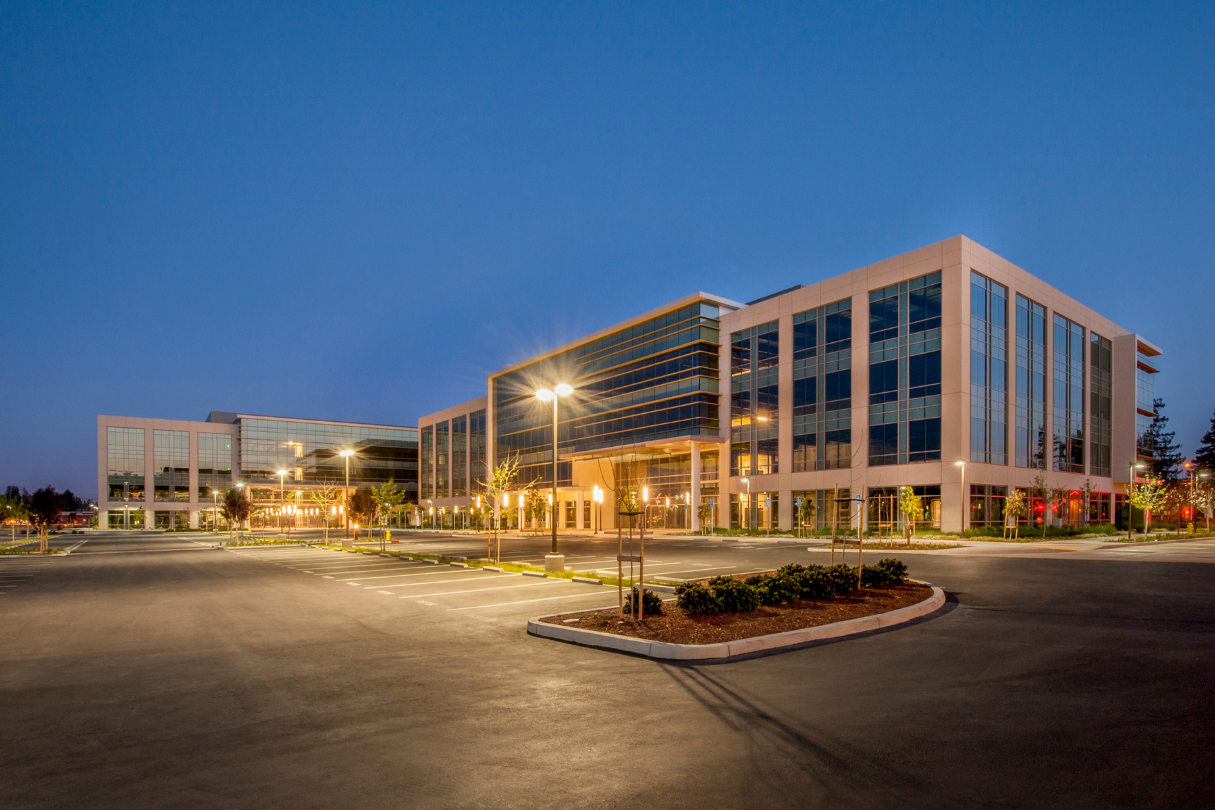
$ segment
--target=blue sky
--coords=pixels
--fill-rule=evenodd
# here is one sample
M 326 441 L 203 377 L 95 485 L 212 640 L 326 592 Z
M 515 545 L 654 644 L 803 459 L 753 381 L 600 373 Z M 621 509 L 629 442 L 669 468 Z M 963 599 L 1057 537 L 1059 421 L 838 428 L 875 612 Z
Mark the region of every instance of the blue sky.
M 22 3 L 0 5 L 0 261 L 5 392 L 0 404 L 0 485 L 54 485 L 95 497 L 97 413 L 200 420 L 212 409 L 400 424 L 483 392 L 485 372 L 701 288 L 739 301 L 828 277 L 962 232 L 1164 348 L 1160 389 L 1185 448 L 1194 448 L 1215 407 L 1208 325 L 1213 293 L 1215 11 L 1210 4 L 689 4 Z

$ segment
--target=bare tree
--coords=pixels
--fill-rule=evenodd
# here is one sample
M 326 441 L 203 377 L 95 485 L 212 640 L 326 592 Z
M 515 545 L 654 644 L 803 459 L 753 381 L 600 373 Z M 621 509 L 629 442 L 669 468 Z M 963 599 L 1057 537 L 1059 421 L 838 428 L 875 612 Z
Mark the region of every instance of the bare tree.
M 515 487 L 519 469 L 519 460 L 517 455 L 503 459 L 491 468 L 489 460 L 485 460 L 486 474 L 485 480 L 477 480 L 476 483 L 483 488 L 486 498 L 492 506 L 494 515 L 492 535 L 487 535 L 487 559 L 494 559 L 500 562 L 501 518 L 502 510 L 510 507 L 503 503 L 503 498 Z M 525 492 L 531 489 L 532 484 L 528 484 L 523 487 Z
M 326 480 L 319 486 L 309 491 L 309 498 L 317 504 L 323 517 L 323 541 L 328 544 L 328 535 L 331 510 L 343 499 L 336 482 Z

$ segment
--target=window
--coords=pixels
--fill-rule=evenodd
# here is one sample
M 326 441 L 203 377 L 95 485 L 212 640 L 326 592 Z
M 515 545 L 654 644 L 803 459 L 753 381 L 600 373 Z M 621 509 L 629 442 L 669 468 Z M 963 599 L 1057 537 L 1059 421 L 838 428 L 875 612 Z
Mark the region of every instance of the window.
M 108 501 L 143 501 L 145 496 L 145 434 L 143 429 L 107 427 Z
M 832 469 L 850 464 L 851 454 L 846 451 L 842 457 L 829 455 L 828 432 L 838 437 L 842 433 L 851 434 L 851 336 L 852 322 L 851 299 L 845 299 L 794 315 L 793 410 L 793 472 Z
M 870 434 L 870 466 L 878 466 L 940 460 L 941 360 L 941 278 L 938 272 L 870 292 L 869 414 Z
M 732 335 L 731 429 L 735 460 L 731 470 L 749 469 L 756 474 L 770 474 L 778 471 L 777 446 L 779 410 L 779 332 L 777 320 L 737 332 Z M 737 457 L 743 445 L 747 446 L 750 457 L 745 464 Z
M 1017 294 L 1017 349 L 1015 427 L 1015 466 L 1044 469 L 1047 442 L 1045 417 L 1046 403 L 1045 381 L 1046 357 L 1046 316 L 1045 307 Z
M 200 500 L 210 499 L 210 489 L 226 489 L 232 485 L 232 465 L 233 461 L 232 436 L 228 434 L 198 433 L 198 487 Z
M 1053 319 L 1054 333 L 1053 374 L 1053 468 L 1058 471 L 1084 473 L 1084 438 L 1085 333 L 1083 327 L 1055 313 Z
M 469 414 L 469 454 L 470 476 L 472 480 L 487 480 L 488 472 L 485 465 L 486 459 L 486 411 L 482 409 Z M 475 483 L 469 485 L 475 487 Z
M 1007 393 L 1007 288 L 973 271 L 971 277 L 971 408 L 970 421 L 971 461 L 1006 465 Z
M 1090 350 L 1090 475 L 1107 477 L 1111 475 L 1112 416 L 1112 342 L 1094 333 L 1090 332 L 1089 346 Z M 1095 522 L 1108 522 L 1108 494 L 1103 518 Z
M 189 501 L 189 458 L 190 454 L 189 431 L 154 430 L 154 500 L 159 501 Z M 203 492 L 200 487 L 200 497 L 210 497 L 210 491 Z
M 450 449 L 449 438 L 450 426 L 448 420 L 435 424 L 435 498 L 448 498 L 449 486 L 449 453 Z
M 452 448 L 451 455 L 452 497 L 458 497 L 468 495 L 467 438 L 467 416 L 461 416 L 451 419 L 451 436 Z
M 424 501 L 435 498 L 434 481 L 434 426 L 427 426 L 420 429 L 420 498 Z

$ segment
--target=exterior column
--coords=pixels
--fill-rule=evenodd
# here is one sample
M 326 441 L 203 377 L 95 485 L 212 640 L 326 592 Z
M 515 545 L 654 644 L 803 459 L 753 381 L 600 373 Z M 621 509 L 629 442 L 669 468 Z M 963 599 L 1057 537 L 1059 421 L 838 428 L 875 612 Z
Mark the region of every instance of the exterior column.
M 108 511 L 104 508 L 98 510 L 98 530 L 103 530 L 108 529 Z M 104 503 L 104 500 L 98 499 L 103 503 Z
M 584 530 L 584 493 L 580 491 L 574 493 L 575 499 L 575 529 L 579 531 Z
M 189 527 L 192 529 L 199 529 L 199 513 L 197 509 L 191 509 L 189 512 Z
M 690 491 L 691 495 L 689 508 L 690 512 L 690 529 L 694 532 L 699 531 L 699 519 L 698 514 L 701 496 L 700 480 L 701 476 L 701 459 L 699 445 L 695 442 L 691 442 L 691 484 Z

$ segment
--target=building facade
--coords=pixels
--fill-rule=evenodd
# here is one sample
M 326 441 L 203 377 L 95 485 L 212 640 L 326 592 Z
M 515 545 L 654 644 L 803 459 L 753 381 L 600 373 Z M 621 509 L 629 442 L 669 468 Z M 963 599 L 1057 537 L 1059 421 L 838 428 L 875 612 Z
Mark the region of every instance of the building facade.
M 489 376 L 486 397 L 420 419 L 422 506 L 456 511 L 471 505 L 488 465 L 515 458 L 520 481 L 544 490 L 551 486 L 553 411 L 535 392 L 565 381 L 575 392 L 558 400 L 557 525 L 565 530 L 614 527 L 613 495 L 629 486 L 644 485 L 650 497 L 645 518 L 651 527 L 732 526 L 789 530 L 798 524 L 900 529 L 899 490 L 911 486 L 924 506 L 923 526 L 955 531 L 978 525 L 1003 525 L 1003 501 L 1014 488 L 1033 490 L 1039 481 L 1066 494 L 1055 503 L 1031 502 L 1028 522 L 1114 522 L 1142 452 L 1140 439 L 1150 420 L 1160 349 L 967 238 L 960 236 L 823 281 L 792 288 L 745 305 L 701 292 Z M 595 489 L 606 491 L 605 508 L 594 501 Z
M 292 525 L 306 527 L 323 523 L 322 510 L 308 494 L 326 487 L 342 492 L 347 487 L 346 458 L 339 454 L 344 450 L 354 451 L 349 457 L 349 490 L 379 486 L 390 481 L 406 492 L 406 503 L 417 503 L 418 447 L 417 428 L 213 412 L 202 422 L 109 416 L 98 416 L 98 456 L 99 528 L 195 528 L 214 524 L 218 500 L 230 487 L 244 487 L 255 507 L 262 513 L 288 508 Z

